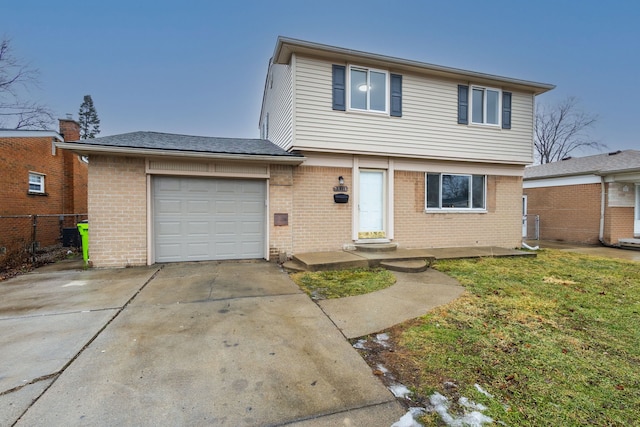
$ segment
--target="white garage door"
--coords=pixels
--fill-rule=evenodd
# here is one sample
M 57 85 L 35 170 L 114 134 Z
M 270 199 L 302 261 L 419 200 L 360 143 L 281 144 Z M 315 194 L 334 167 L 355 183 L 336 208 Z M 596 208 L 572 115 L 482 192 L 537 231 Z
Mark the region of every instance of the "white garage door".
M 265 188 L 265 181 L 255 180 L 168 177 L 153 177 L 153 220 L 155 255 L 156 262 L 162 262 L 264 258 Z

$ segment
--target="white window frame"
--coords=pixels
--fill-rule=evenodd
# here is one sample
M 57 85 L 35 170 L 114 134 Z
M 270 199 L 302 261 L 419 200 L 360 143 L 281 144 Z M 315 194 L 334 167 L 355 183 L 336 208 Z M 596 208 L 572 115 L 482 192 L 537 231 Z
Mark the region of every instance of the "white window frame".
M 498 88 L 482 86 L 470 85 L 470 90 L 469 111 L 470 119 L 469 123 L 473 125 L 484 126 L 501 127 L 502 117 L 502 90 Z M 497 119 L 497 123 L 487 123 L 487 91 L 493 91 L 498 93 Z M 483 90 L 483 115 L 481 123 L 474 121 L 474 99 L 473 101 L 474 94 L 474 90 Z
M 45 194 L 45 175 L 40 173 L 34 172 L 29 172 L 28 177 L 29 177 L 28 182 L 28 192 L 38 194 Z M 32 189 L 30 185 L 38 185 L 40 189 Z M 38 182 L 32 182 L 32 178 L 36 178 L 37 177 L 39 178 Z
M 438 172 L 426 172 L 424 177 L 425 187 L 425 198 L 424 203 L 425 211 L 429 213 L 438 212 L 471 212 L 475 213 L 482 212 L 487 212 L 487 175 L 479 174 L 444 173 Z M 461 176 L 469 178 L 469 196 L 470 207 L 442 207 L 442 189 L 443 175 L 451 176 Z M 439 199 L 438 201 L 439 207 L 428 207 L 428 175 L 439 175 Z M 473 208 L 473 176 L 483 176 L 483 207 L 479 208 Z
M 389 115 L 390 113 L 390 73 L 386 70 L 378 69 L 369 67 L 354 65 L 349 65 L 347 68 L 347 82 L 346 89 L 347 95 L 346 99 L 348 111 L 366 112 L 369 113 Z M 367 109 L 351 108 L 351 72 L 353 69 L 367 72 L 367 84 L 370 80 L 370 73 L 373 72 L 385 74 L 385 110 L 374 110 L 370 109 L 370 97 L 368 92 L 367 95 Z

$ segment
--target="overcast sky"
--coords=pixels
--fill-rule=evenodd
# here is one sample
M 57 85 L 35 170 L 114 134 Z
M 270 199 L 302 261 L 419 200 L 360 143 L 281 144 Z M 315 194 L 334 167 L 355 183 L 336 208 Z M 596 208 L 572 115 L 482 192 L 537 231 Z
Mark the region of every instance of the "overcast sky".
M 264 79 L 278 35 L 391 56 L 556 85 L 557 89 L 538 97 L 537 103 L 555 103 L 569 96 L 577 96 L 584 111 L 600 116 L 593 135 L 612 150 L 633 148 L 640 149 L 639 127 L 640 119 L 640 2 L 629 0 L 579 0 L 423 1 L 275 0 L 263 1 L 63 0 L 0 0 L 0 35 L 11 39 L 14 53 L 40 71 L 41 88 L 30 93 L 34 99 L 48 104 L 60 117 L 71 112 L 75 119 L 84 95 L 91 94 L 102 124 L 100 137 L 139 130 L 226 137 L 259 137 L 258 123 Z

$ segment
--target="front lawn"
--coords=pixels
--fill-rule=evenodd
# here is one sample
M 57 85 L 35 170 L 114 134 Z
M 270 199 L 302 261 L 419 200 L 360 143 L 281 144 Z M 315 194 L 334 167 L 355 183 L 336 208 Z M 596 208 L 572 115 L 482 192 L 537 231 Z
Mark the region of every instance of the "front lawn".
M 448 398 L 450 415 L 464 411 L 464 397 L 487 407 L 481 413 L 504 426 L 528 426 L 639 425 L 640 415 L 640 263 L 607 259 L 544 249 L 534 258 L 486 258 L 475 260 L 438 261 L 435 268 L 456 278 L 468 290 L 461 298 L 424 316 L 392 329 L 389 333 L 393 348 L 379 358 L 396 378 L 414 391 L 414 400 L 428 403 L 441 395 Z M 441 416 L 429 412 L 422 420 L 426 425 L 445 425 Z
M 369 269 L 359 268 L 346 270 L 307 272 L 300 272 L 291 274 L 292 280 L 314 300 L 325 299 L 340 298 L 344 297 L 364 294 L 380 290 L 388 287 L 394 284 L 396 280 L 392 273 L 382 268 Z

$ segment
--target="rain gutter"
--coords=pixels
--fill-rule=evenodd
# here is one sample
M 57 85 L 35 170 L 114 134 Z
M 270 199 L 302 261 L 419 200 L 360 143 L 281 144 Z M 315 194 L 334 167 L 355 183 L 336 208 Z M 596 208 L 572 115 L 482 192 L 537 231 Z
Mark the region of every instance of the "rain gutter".
M 174 150 L 156 149 L 122 147 L 89 145 L 74 143 L 56 143 L 56 147 L 69 150 L 83 155 L 98 154 L 106 154 L 127 156 L 150 157 L 164 157 L 218 160 L 227 160 L 257 162 L 265 162 L 273 164 L 281 164 L 298 165 L 304 162 L 306 158 L 302 156 L 292 156 L 269 155 L 262 154 L 258 155 L 248 154 L 217 153 Z

